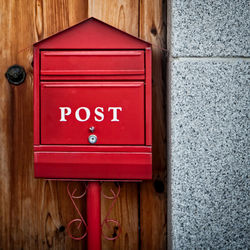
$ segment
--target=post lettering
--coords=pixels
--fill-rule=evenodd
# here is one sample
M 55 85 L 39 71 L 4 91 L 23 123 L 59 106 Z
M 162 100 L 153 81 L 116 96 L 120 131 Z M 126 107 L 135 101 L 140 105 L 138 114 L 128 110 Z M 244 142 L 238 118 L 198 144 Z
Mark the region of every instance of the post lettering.
M 86 107 L 81 107 L 77 109 L 75 113 L 75 116 L 78 121 L 83 122 L 87 121 L 89 119 L 90 115 L 90 110 Z M 79 115 L 81 109 L 85 110 L 86 115 L 85 119 L 81 119 L 80 114 Z
M 79 122 L 84 122 L 89 120 L 91 113 L 89 108 L 85 107 L 79 107 L 75 112 L 75 116 L 76 120 L 81 121 Z M 102 122 L 104 119 L 104 107 L 96 107 L 94 110 L 95 115 L 94 116 L 94 120 L 98 122 Z M 59 107 L 60 111 L 61 111 L 60 122 L 67 122 L 66 117 L 67 116 L 71 115 L 72 111 L 70 107 Z M 108 112 L 111 111 L 113 112 L 113 116 L 111 120 L 111 122 L 117 122 L 121 121 L 118 118 L 118 111 L 122 111 L 122 107 L 108 107 Z M 81 109 L 85 111 L 85 116 L 82 111 L 81 115 L 80 116 Z
M 65 119 L 66 114 L 67 116 L 71 114 L 71 109 L 68 107 L 59 107 L 59 108 L 61 111 L 61 117 L 60 121 L 66 121 L 64 122 L 68 121 Z
M 118 122 L 119 120 L 117 118 L 117 110 L 118 110 L 122 111 L 122 107 L 110 107 L 108 108 L 108 112 L 111 110 L 113 110 L 113 120 L 112 118 L 111 122 Z
M 95 118 L 95 122 L 96 121 L 100 122 L 104 120 L 104 113 L 103 115 L 104 109 L 101 107 L 96 107 L 95 110 L 95 116 L 96 114 Z M 97 116 L 101 117 L 98 119 L 96 116 Z M 99 110 L 103 111 L 101 112 L 97 110 Z

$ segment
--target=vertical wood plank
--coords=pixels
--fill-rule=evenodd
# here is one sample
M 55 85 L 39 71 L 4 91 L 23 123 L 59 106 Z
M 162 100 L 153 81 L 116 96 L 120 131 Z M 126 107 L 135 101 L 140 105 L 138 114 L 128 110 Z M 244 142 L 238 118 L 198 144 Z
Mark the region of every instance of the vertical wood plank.
M 68 0 L 69 18 L 69 25 L 71 26 L 76 24 L 82 21 L 88 17 L 88 1 L 86 0 Z
M 41 246 L 41 249 L 47 248 L 60 249 L 86 249 L 86 239 L 81 241 L 76 241 L 69 238 L 66 232 L 66 228 L 69 221 L 75 218 L 79 218 L 67 194 L 66 188 L 68 183 L 64 182 L 47 181 L 43 180 L 39 191 L 41 199 L 41 216 L 39 219 L 44 226 L 41 232 L 42 234 L 41 242 L 46 238 L 46 245 Z M 43 23 L 42 34 L 41 32 L 40 40 L 69 27 L 87 18 L 87 1 L 53 0 L 53 1 L 45 0 L 41 2 L 41 23 Z M 80 210 L 85 214 L 85 201 L 78 201 L 77 204 Z M 83 185 L 79 183 L 72 184 L 81 191 L 83 189 Z M 79 233 L 80 236 L 82 230 Z
M 102 241 L 102 250 L 121 249 L 126 249 L 133 250 L 139 248 L 138 225 L 138 191 L 136 183 L 122 183 L 121 188 L 121 193 L 118 201 L 112 210 L 110 217 L 116 219 L 121 223 L 122 229 L 122 234 L 116 241 L 109 241 L 103 238 Z M 89 0 L 88 16 L 97 18 L 109 24 L 133 35 L 138 36 L 138 17 L 139 10 L 138 1 L 130 0 L 109 0 L 105 1 L 99 0 L 93 1 Z M 105 199 L 102 197 L 101 205 L 102 209 L 102 220 L 103 220 L 108 211 L 110 205 L 110 201 Z M 110 230 L 105 229 L 104 231 L 111 238 L 113 233 L 115 236 L 116 228 L 112 224 Z M 106 183 L 101 186 L 104 193 L 109 193 L 109 190 L 112 184 Z
M 167 10 L 165 5 L 167 1 L 157 0 L 140 0 L 140 37 L 145 40 L 153 44 L 152 49 L 152 74 L 153 86 L 152 90 L 153 100 L 153 108 L 152 106 L 153 119 L 153 180 L 141 183 L 140 199 L 141 203 L 140 215 L 141 227 L 141 249 L 159 250 L 166 249 L 166 216 L 167 210 L 166 206 L 167 202 L 166 185 L 166 104 L 166 57 L 165 52 L 160 49 L 166 47 L 166 16 Z
M 11 120 L 12 114 L 12 89 L 5 79 L 4 74 L 8 66 L 11 62 L 11 58 L 9 55 L 11 52 L 13 44 L 9 43 L 11 36 L 11 32 L 3 32 L 11 27 L 10 17 L 8 13 L 11 11 L 12 6 L 10 1 L 6 1 L 0 0 L 0 10 L 5 10 L 6 12 L 1 11 L 0 16 L 0 29 L 5 36 L 1 35 L 0 38 L 0 58 L 1 56 L 0 65 L 0 177 L 0 202 L 1 206 L 0 211 L 0 249 L 10 249 L 10 242 L 9 238 L 11 233 L 9 212 L 11 208 L 10 199 L 10 178 L 11 170 L 12 139 L 12 118 Z
M 33 139 L 32 108 L 33 103 L 32 96 L 32 69 L 31 65 L 32 57 L 32 51 L 29 47 L 33 40 L 34 32 L 28 32 L 33 23 L 32 16 L 34 5 L 32 2 L 29 6 L 26 0 L 22 2 L 27 8 L 23 10 L 20 2 L 16 1 L 1 1 L 1 17 L 0 28 L 2 32 L 1 41 L 1 59 L 0 66 L 1 70 L 0 77 L 1 90 L 0 92 L 1 98 L 4 102 L 0 113 L 1 127 L 0 136 L 6 137 L 6 141 L 1 141 L 1 181 L 0 185 L 1 201 L 1 217 L 0 248 L 5 249 L 30 248 L 35 247 L 34 241 L 26 240 L 30 236 L 35 236 L 32 231 L 35 227 L 33 223 L 35 220 L 36 211 L 32 210 L 34 214 L 30 215 L 28 211 L 32 209 L 32 185 L 34 182 L 26 177 L 32 173 L 32 143 Z M 27 75 L 25 83 L 17 87 L 10 85 L 5 78 L 4 75 L 8 67 L 16 63 L 21 65 L 25 68 Z M 28 47 L 25 51 L 23 49 Z
M 113 241 L 106 240 L 103 236 L 102 241 L 102 250 L 117 249 L 129 249 L 127 250 L 139 249 L 138 234 L 138 192 L 136 183 L 120 183 L 121 187 L 121 191 L 118 199 L 111 211 L 111 212 L 108 218 L 116 220 L 121 224 L 121 234 L 119 238 Z M 104 235 L 112 238 L 119 234 L 119 230 L 113 222 L 108 225 L 103 225 L 103 231 Z M 109 209 L 112 203 L 112 200 L 105 199 L 102 194 L 101 203 L 101 220 L 103 221 L 105 217 L 109 212 Z M 117 187 L 112 183 L 106 183 L 108 182 L 102 184 L 102 193 L 108 196 L 112 196 L 112 193 L 110 191 L 112 188 L 117 193 Z
M 67 195 L 66 188 L 67 183 L 61 182 L 53 182 L 42 180 L 35 180 L 33 172 L 33 80 L 32 58 L 33 56 L 32 45 L 35 42 L 85 19 L 87 11 L 87 1 L 77 0 L 72 1 L 68 0 L 62 0 L 44 1 L 40 0 L 32 1 L 24 0 L 20 1 L 14 0 L 8 1 L 0 0 L 0 29 L 4 35 L 0 36 L 0 134 L 0 177 L 0 249 L 84 249 L 84 242 L 71 240 L 66 234 L 65 228 L 68 222 L 77 215 Z M 23 66 L 27 74 L 25 82 L 19 86 L 11 86 L 4 77 L 7 68 L 16 63 Z M 85 205 L 80 203 L 81 210 Z M 80 188 L 82 184 L 77 184 Z
M 133 35 L 138 37 L 138 31 L 139 31 L 138 27 L 139 9 L 138 1 L 130 0 L 104 0 L 106 1 L 98 0 L 94 0 L 96 1 L 89 0 L 88 7 L 88 17 L 94 17 L 103 21 L 113 26 Z

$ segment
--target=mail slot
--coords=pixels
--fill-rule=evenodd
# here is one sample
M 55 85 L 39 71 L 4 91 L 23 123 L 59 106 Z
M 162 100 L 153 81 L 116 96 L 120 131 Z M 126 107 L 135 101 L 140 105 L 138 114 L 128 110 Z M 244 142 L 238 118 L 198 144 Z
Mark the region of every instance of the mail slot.
M 150 44 L 114 28 L 94 18 L 90 18 L 79 24 L 39 42 L 34 45 L 34 161 L 35 177 L 52 179 L 137 180 L 150 179 L 152 175 L 152 137 L 151 86 L 151 48 Z
M 58 78 L 54 76 L 60 76 L 60 79 L 71 79 L 66 76 L 72 76 L 76 79 L 88 79 L 95 78 L 92 76 L 102 76 L 102 78 L 110 78 L 122 79 L 129 76 L 134 79 L 144 79 L 144 51 L 140 50 L 128 50 L 123 51 L 119 50 L 112 51 L 102 50 L 97 51 L 41 51 L 41 79 L 53 79 Z

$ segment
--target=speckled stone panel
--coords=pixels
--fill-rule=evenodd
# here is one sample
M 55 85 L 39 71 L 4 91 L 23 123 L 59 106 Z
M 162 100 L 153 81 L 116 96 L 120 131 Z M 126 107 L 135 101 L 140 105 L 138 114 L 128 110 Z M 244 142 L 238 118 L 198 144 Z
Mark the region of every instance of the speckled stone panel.
M 172 54 L 174 57 L 193 56 L 242 56 L 246 57 L 250 55 L 250 4 L 249 0 L 172 0 L 172 9 L 171 13 L 172 23 Z
M 249 91 L 249 71 L 250 61 L 246 60 L 236 59 L 229 61 L 225 60 L 199 59 L 177 59 L 172 64 L 171 105 L 171 164 L 172 238 L 173 249 L 250 249 L 250 225 L 249 168 L 249 125 L 248 115 L 250 110 Z

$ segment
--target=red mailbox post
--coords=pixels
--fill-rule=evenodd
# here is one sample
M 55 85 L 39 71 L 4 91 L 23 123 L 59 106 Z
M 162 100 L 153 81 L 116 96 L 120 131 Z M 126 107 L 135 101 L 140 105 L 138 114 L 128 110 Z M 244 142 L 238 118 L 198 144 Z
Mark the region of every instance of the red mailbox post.
M 152 171 L 152 148 L 151 75 L 151 45 L 104 23 L 94 18 L 90 18 L 70 28 L 39 42 L 34 45 L 34 158 L 35 178 L 75 180 L 119 180 L 123 181 L 151 179 Z

